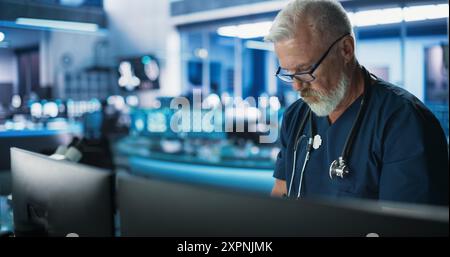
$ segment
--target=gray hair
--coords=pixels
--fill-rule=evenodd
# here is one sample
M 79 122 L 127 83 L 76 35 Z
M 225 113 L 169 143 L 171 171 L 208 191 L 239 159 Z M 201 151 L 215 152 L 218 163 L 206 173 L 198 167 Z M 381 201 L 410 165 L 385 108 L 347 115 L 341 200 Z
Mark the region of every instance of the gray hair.
M 308 22 L 312 23 L 314 32 L 326 41 L 331 41 L 347 33 L 353 33 L 351 23 L 347 15 L 345 10 L 339 2 L 334 0 L 293 0 L 282 10 L 277 15 L 273 23 L 269 33 L 263 40 L 276 43 L 277 42 L 293 38 L 297 35 L 298 27 L 302 23 Z

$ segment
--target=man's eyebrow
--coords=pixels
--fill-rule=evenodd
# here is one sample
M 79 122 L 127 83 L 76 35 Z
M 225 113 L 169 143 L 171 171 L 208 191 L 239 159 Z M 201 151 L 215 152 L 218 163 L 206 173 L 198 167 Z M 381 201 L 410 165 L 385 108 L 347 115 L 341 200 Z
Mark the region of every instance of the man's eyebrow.
M 312 65 L 306 64 L 299 64 L 295 67 L 297 71 L 298 70 L 305 70 L 305 69 L 310 67 Z
M 294 69 L 295 69 L 295 71 L 301 70 L 305 70 L 305 69 L 310 67 L 312 65 L 306 64 L 299 64 L 297 65 L 296 65 Z M 282 70 L 289 71 L 290 71 L 290 70 L 280 66 Z M 291 70 L 292 72 L 292 69 Z

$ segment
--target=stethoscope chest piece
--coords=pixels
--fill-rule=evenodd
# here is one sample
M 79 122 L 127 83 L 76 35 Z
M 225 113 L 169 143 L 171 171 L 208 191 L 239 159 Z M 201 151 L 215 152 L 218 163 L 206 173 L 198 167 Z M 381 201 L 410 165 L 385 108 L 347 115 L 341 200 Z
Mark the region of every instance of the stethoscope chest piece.
M 335 160 L 331 163 L 329 171 L 329 175 L 332 180 L 334 176 L 336 176 L 342 178 L 347 175 L 349 174 L 349 170 L 347 164 L 346 166 L 345 160 L 341 157 L 340 156 L 338 160 Z

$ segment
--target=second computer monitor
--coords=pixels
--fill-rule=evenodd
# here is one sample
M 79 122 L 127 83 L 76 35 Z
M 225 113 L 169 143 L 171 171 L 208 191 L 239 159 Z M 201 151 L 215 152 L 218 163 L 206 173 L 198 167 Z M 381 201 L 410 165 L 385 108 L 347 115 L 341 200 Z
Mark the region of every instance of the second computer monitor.
M 408 210 L 404 207 L 392 206 L 375 202 L 361 201 L 352 202 L 348 201 L 334 202 L 314 200 L 286 200 L 247 194 L 240 192 L 226 191 L 214 188 L 153 179 L 147 179 L 120 173 L 118 177 L 117 192 L 121 223 L 121 236 L 128 236 L 198 237 L 213 236 L 263 237 L 332 236 L 353 236 L 364 237 L 368 235 L 391 236 L 448 236 L 448 208 L 431 208 L 418 206 Z

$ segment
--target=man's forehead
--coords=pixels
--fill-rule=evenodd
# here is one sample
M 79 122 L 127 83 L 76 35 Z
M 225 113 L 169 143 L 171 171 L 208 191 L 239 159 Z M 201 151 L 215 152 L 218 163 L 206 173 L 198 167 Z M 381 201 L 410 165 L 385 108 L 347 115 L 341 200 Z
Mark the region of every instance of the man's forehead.
M 278 57 L 280 62 L 280 66 L 285 69 L 292 70 L 300 70 L 304 68 L 308 68 L 311 64 L 311 62 L 314 57 L 318 47 L 314 45 L 313 39 L 309 39 L 305 37 L 299 37 L 294 38 L 275 43 L 275 51 Z

